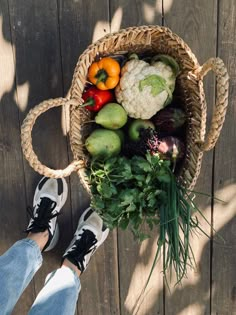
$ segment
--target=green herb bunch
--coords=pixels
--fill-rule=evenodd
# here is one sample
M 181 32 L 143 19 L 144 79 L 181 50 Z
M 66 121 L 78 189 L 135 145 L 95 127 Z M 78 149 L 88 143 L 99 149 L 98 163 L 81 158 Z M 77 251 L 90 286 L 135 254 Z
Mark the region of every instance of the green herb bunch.
M 141 241 L 149 236 L 144 234 L 140 230 L 145 221 L 151 229 L 159 224 L 159 209 L 162 204 L 167 202 L 167 193 L 161 189 L 161 183 L 169 181 L 169 175 L 167 169 L 169 162 L 147 155 L 147 159 L 137 156 L 132 157 L 131 159 L 121 156 L 110 158 L 103 162 L 97 161 L 92 162 L 89 176 L 91 185 L 92 197 L 91 206 L 100 214 L 103 219 L 105 224 L 111 229 L 118 227 L 125 229 L 129 226 L 135 236 Z
M 191 216 L 194 211 L 199 211 L 190 198 L 185 189 L 178 185 L 176 178 L 171 170 L 169 161 L 162 160 L 158 155 L 152 155 L 148 152 L 145 157 L 134 156 L 130 160 L 123 156 L 119 156 L 110 158 L 105 161 L 92 160 L 88 173 L 92 194 L 91 205 L 99 214 L 102 218 L 105 224 L 111 229 L 118 227 L 123 229 L 130 228 L 136 237 L 141 241 L 150 236 L 142 232 L 142 226 L 146 222 L 151 230 L 155 228 L 160 231 L 157 243 L 157 252 L 150 275 L 160 254 L 162 247 L 164 251 L 164 264 L 163 271 L 165 276 L 167 270 L 174 268 L 178 283 L 186 275 L 187 265 L 193 266 L 194 258 L 189 240 L 190 232 L 195 229 L 201 230 L 197 220 Z

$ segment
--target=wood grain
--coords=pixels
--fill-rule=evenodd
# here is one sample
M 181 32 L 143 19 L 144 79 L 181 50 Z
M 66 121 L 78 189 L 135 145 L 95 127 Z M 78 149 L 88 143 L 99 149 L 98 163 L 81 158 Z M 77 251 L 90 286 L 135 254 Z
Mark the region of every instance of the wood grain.
M 16 71 L 15 60 L 15 47 L 12 43 L 12 36 L 11 31 L 12 25 L 10 25 L 8 5 L 7 1 L 1 0 L 0 3 L 0 163 L 1 167 L 0 186 L 0 226 L 0 255 L 2 254 L 19 239 L 24 238 L 26 234 L 22 233 L 26 226 L 26 195 L 25 188 L 24 173 L 20 143 L 20 129 L 18 104 L 15 98 L 16 91 L 15 84 L 15 75 Z M 15 309 L 15 314 L 25 314 L 29 308 L 33 300 L 34 294 L 34 285 L 31 283 L 23 295 L 21 301 L 17 305 Z
M 56 97 L 62 95 L 62 71 L 61 67 L 57 7 L 57 1 L 28 1 L 26 6 L 24 1 L 14 1 L 9 0 L 10 16 L 12 31 L 12 41 L 16 48 L 16 74 L 17 94 L 24 95 L 26 102 L 25 107 L 20 106 L 20 124 L 29 110 L 43 100 Z M 61 109 L 56 109 L 48 112 L 39 118 L 33 131 L 33 142 L 36 154 L 43 163 L 54 168 L 62 168 L 66 166 L 68 162 L 67 147 L 67 140 L 62 131 L 61 124 Z M 42 288 L 47 274 L 59 266 L 61 261 L 61 256 L 72 235 L 71 214 L 69 203 L 67 203 L 63 210 L 63 215 L 59 219 L 61 233 L 60 242 L 54 251 L 44 254 L 44 264 L 35 277 L 35 290 L 37 294 Z M 28 205 L 32 205 L 34 191 L 40 176 L 36 173 L 28 166 L 28 162 L 24 161 L 24 167 L 26 186 L 26 196 Z
M 59 1 L 59 19 L 61 42 L 61 55 L 62 59 L 63 77 L 66 92 L 70 86 L 74 69 L 80 55 L 92 41 L 96 40 L 110 32 L 108 1 L 103 0 L 98 2 L 96 1 Z M 87 270 L 81 277 L 82 288 L 78 303 L 78 311 L 80 315 L 85 314 L 100 314 L 102 315 L 119 314 L 119 297 L 118 274 L 117 247 L 117 242 L 116 231 L 113 231 L 105 242 L 92 258 Z M 73 228 L 76 230 L 78 219 L 89 203 L 89 199 L 79 180 L 77 174 L 71 175 L 71 196 L 73 216 Z
M 236 315 L 235 232 L 235 220 L 236 198 L 235 194 L 236 168 L 235 154 L 236 138 L 235 70 L 236 14 L 234 1 L 212 0 L 207 1 L 167 0 L 103 0 L 99 1 L 65 0 L 38 1 L 0 0 L 0 163 L 1 167 L 0 186 L 0 255 L 19 238 L 24 237 L 23 231 L 27 225 L 26 206 L 32 204 L 34 190 L 40 177 L 31 169 L 23 158 L 20 145 L 20 126 L 28 110 L 43 100 L 53 97 L 64 96 L 70 87 L 74 68 L 79 56 L 91 42 L 108 33 L 130 26 L 149 24 L 161 24 L 163 14 L 165 24 L 187 42 L 201 64 L 217 53 L 225 62 L 230 74 L 230 99 L 226 120 L 215 150 L 215 155 L 211 152 L 205 154 L 200 177 L 195 191 L 211 194 L 214 190 L 214 196 L 223 199 L 227 203 L 211 203 L 211 198 L 205 197 L 197 198 L 197 202 L 204 214 L 211 220 L 211 214 L 216 229 L 225 241 L 215 237 L 213 243 L 201 235 L 192 240 L 194 250 L 198 265 L 196 271 L 189 271 L 188 279 L 184 280 L 182 286 L 173 288 L 170 293 L 163 289 L 161 261 L 158 263 L 142 304 L 138 311 L 138 315 L 201 315 L 205 314 L 220 315 Z M 78 304 L 77 314 L 121 315 L 132 314 L 138 297 L 147 278 L 155 251 L 158 232 L 154 233 L 152 238 L 141 245 L 137 244 L 129 232 L 113 231 L 92 259 L 87 271 L 81 277 L 82 289 Z M 69 243 L 81 214 L 89 203 L 89 199 L 80 182 L 77 175 L 73 174 L 68 180 L 70 193 L 59 222 L 61 230 L 60 242 L 56 249 L 44 255 L 44 265 L 17 304 L 13 314 L 27 314 L 35 296 L 43 285 L 46 274 L 59 266 L 62 253 Z M 59 109 L 54 109 L 42 116 L 36 124 L 33 134 L 34 147 L 41 160 L 51 167 L 64 168 L 72 158 L 64 125 L 64 113 Z M 215 84 L 213 75 L 209 74 L 204 82 L 208 106 L 208 128 L 213 110 Z M 202 223 L 205 230 L 210 232 L 207 224 Z
M 228 108 L 225 122 L 215 151 L 215 177 L 214 184 L 215 196 L 224 200 L 226 204 L 214 202 L 214 226 L 220 235 L 224 238 L 224 242 L 215 236 L 213 246 L 213 259 L 212 282 L 212 314 L 229 315 L 236 315 L 236 221 L 235 217 L 236 211 L 236 157 L 235 153 L 236 139 L 236 129 L 235 125 L 236 115 L 236 94 L 235 90 L 236 82 L 236 65 L 235 61 L 236 41 L 236 10 L 234 1 L 219 1 L 218 41 L 218 56 L 223 59 L 229 72 L 230 80 L 230 94 Z
M 201 65 L 209 58 L 215 56 L 216 49 L 217 7 L 217 1 L 213 0 L 209 1 L 190 1 L 181 0 L 177 2 L 173 1 L 171 5 L 169 1 L 164 0 L 164 14 L 165 26 L 169 27 L 183 39 L 188 44 Z M 191 240 L 192 246 L 197 263 L 197 269 L 188 271 L 188 278 L 182 281 L 182 286 L 173 287 L 170 293 L 166 290 L 165 303 L 165 314 L 201 315 L 210 313 L 210 294 L 211 290 L 210 283 L 210 277 L 211 273 L 210 264 L 211 261 L 210 242 L 207 237 L 201 235 L 198 237 L 194 236 Z M 212 172 L 213 154 L 210 152 L 204 155 L 204 157 L 201 171 L 195 191 L 207 193 L 211 196 L 212 184 Z M 208 76 L 204 81 L 204 85 L 208 106 L 208 116 L 207 125 L 209 126 L 214 98 L 214 82 L 213 78 Z M 211 221 L 211 201 L 209 197 L 200 198 L 198 197 L 196 202 L 207 218 Z M 201 226 L 210 236 L 210 229 L 208 224 L 199 218 Z
M 153 314 L 163 314 L 163 278 L 161 273 L 162 269 L 162 265 L 161 260 L 158 262 L 144 296 L 144 299 L 140 300 L 141 304 L 137 302 L 140 295 L 145 285 L 150 272 L 156 251 L 156 244 L 158 232 L 154 231 L 151 235 L 150 239 L 139 245 L 130 232 L 122 231 L 118 231 L 118 245 L 119 251 L 118 255 L 119 263 L 120 301 L 121 314 L 136 314 L 142 315 Z M 161 1 L 136 1 L 110 0 L 111 24 L 111 28 L 113 32 L 126 27 L 150 24 L 161 24 Z

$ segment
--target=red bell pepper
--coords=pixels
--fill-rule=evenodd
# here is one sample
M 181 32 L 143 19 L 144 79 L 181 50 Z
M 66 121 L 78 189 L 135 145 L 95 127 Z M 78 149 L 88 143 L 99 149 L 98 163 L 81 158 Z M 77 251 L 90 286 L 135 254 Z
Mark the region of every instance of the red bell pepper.
M 83 93 L 82 97 L 84 101 L 82 107 L 84 107 L 90 111 L 94 111 L 96 112 L 100 110 L 104 105 L 114 100 L 114 96 L 111 90 L 100 90 L 94 86 L 91 86 L 87 91 Z

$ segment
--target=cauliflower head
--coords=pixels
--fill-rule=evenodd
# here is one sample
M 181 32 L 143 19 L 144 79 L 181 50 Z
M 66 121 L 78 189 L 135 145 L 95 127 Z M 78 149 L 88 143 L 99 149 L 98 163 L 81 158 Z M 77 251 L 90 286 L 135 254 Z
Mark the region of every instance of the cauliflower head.
M 172 98 L 172 93 L 174 89 L 176 76 L 173 72 L 172 68 L 161 61 L 157 61 L 151 65 L 143 60 L 134 59 L 127 62 L 121 70 L 121 78 L 119 83 L 115 90 L 117 100 L 124 108 L 129 116 L 136 119 L 148 119 L 155 115 L 160 110 L 166 106 Z

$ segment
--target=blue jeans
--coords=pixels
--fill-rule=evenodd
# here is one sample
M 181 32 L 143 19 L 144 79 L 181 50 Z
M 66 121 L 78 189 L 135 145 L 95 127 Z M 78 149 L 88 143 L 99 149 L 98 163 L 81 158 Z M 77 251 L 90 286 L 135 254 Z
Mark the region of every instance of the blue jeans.
M 0 311 L 1 315 L 10 315 L 15 305 L 22 293 L 29 283 L 38 269 L 40 268 L 43 259 L 39 248 L 35 241 L 27 238 L 17 242 L 5 253 L 0 258 Z M 75 272 L 71 269 L 67 267 L 61 267 L 48 275 L 43 288 L 39 293 L 29 312 L 30 315 L 47 314 L 54 315 L 74 315 L 77 301 L 81 286 L 79 279 Z

